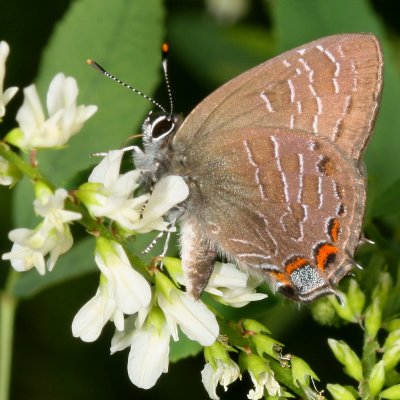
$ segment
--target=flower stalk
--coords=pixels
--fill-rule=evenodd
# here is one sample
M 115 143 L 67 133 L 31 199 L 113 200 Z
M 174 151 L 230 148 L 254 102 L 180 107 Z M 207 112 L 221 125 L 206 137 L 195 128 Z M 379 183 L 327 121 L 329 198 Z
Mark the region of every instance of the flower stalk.
M 10 387 L 12 359 L 13 343 L 15 320 L 15 316 L 18 300 L 13 295 L 13 288 L 20 275 L 14 270 L 10 268 L 5 287 L 0 293 L 0 400 L 8 400 Z

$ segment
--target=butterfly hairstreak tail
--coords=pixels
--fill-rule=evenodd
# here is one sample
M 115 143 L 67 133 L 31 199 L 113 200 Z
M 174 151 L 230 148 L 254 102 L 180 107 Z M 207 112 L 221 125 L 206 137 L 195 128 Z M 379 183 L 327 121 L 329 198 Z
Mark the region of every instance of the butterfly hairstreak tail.
M 222 256 L 250 272 L 264 276 L 275 290 L 298 302 L 309 302 L 324 295 L 336 294 L 336 285 L 354 266 L 354 253 L 362 241 L 362 226 L 366 194 L 366 178 L 361 158 L 373 128 L 379 106 L 383 77 L 383 60 L 379 42 L 373 34 L 342 34 L 322 38 L 284 53 L 245 72 L 220 87 L 206 98 L 182 121 L 178 115 L 167 111 L 151 99 L 160 110 L 150 112 L 143 125 L 144 152 L 137 148 L 133 154 L 136 167 L 143 170 L 143 184 L 150 185 L 166 175 L 180 175 L 186 180 L 190 191 L 188 199 L 170 214 L 169 219 L 179 216 L 181 228 L 181 253 L 183 266 L 187 279 L 187 291 L 195 298 L 199 297 L 207 283 L 218 255 Z M 109 77 L 119 81 L 96 64 L 97 68 Z M 165 56 L 163 64 L 166 73 Z

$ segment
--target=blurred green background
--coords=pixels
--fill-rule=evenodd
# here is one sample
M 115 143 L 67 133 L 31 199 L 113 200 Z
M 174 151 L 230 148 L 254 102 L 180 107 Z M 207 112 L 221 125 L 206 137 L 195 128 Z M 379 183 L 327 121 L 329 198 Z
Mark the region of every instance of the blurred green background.
M 117 76 L 166 105 L 168 101 L 160 69 L 160 44 L 167 39 L 171 46 L 169 70 L 176 110 L 185 115 L 210 92 L 235 75 L 285 50 L 329 34 L 349 32 L 373 32 L 381 39 L 385 54 L 385 85 L 380 114 L 366 157 L 370 184 L 365 232 L 377 243 L 375 250 L 368 249 L 360 251 L 359 258 L 367 271 L 360 279 L 367 280 L 369 270 L 385 265 L 392 271 L 396 270 L 400 252 L 400 110 L 399 3 L 388 0 L 334 0 L 243 0 L 221 1 L 173 0 L 164 2 L 157 0 L 60 0 L 56 1 L 2 0 L 0 4 L 0 40 L 6 40 L 12 49 L 7 64 L 6 86 L 16 85 L 22 88 L 36 81 L 43 100 L 51 78 L 60 71 L 77 78 L 80 89 L 79 104 L 98 104 L 99 111 L 78 136 L 73 138 L 65 151 L 39 154 L 40 167 L 57 186 L 74 187 L 77 175 L 95 163 L 88 154 L 118 147 L 127 136 L 139 132 L 142 121 L 151 107 L 149 103 L 96 73 L 84 63 L 87 58 L 93 58 Z M 137 389 L 129 381 L 126 370 L 127 351 L 109 357 L 109 344 L 113 331 L 109 326 L 96 343 L 87 344 L 71 337 L 71 322 L 78 309 L 94 294 L 99 280 L 92 258 L 93 244 L 89 239 L 63 257 L 52 275 L 39 281 L 35 272 L 25 274 L 16 290 L 23 299 L 17 314 L 11 399 L 159 399 L 206 399 L 207 395 L 201 383 L 200 372 L 204 363 L 202 354 L 170 365 L 170 372 L 162 376 L 154 389 L 146 391 Z M 299 307 L 271 296 L 267 301 L 240 311 L 243 315 L 258 317 L 269 327 L 275 338 L 286 344 L 286 350 L 305 359 L 322 379 L 320 390 L 329 382 L 347 383 L 326 344 L 327 337 L 340 337 L 356 347 L 361 343 L 360 331 L 353 326 L 321 327 L 311 319 L 309 307 Z M 15 196 L 6 188 L 0 188 L 1 254 L 9 250 L 8 231 L 17 226 L 34 227 L 27 196 L 33 197 L 31 186 L 26 183 L 19 184 Z M 221 399 L 244 399 L 251 385 L 245 376 L 242 382 L 235 382 Z M 23 99 L 21 93 L 10 105 L 4 123 L 0 127 L 2 136 L 15 126 L 14 116 Z M 0 284 L 4 284 L 9 266 L 2 261 Z M 61 272 L 69 269 L 75 271 L 68 275 L 81 278 L 65 280 Z M 400 312 L 400 304 L 394 302 L 393 307 Z

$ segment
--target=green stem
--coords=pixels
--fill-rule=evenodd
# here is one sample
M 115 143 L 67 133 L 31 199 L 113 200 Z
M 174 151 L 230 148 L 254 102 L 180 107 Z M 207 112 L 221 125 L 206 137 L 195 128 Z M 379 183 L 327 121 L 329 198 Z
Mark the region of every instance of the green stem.
M 11 269 L 9 273 L 6 285 L 4 291 L 0 293 L 0 400 L 8 400 L 9 396 L 12 360 L 13 340 L 14 324 L 17 302 L 16 298 L 12 296 L 12 289 L 15 283 L 18 278 L 18 274 L 15 270 Z
M 55 189 L 54 185 L 45 178 L 41 173 L 38 168 L 35 167 L 26 162 L 23 158 L 16 153 L 4 142 L 0 142 L 0 156 L 4 158 L 11 163 L 17 168 L 25 175 L 32 179 L 34 181 L 41 181 L 46 184 L 49 188 L 53 190 Z
M 369 377 L 373 368 L 377 361 L 377 350 L 379 349 L 379 345 L 376 339 L 371 337 L 365 332 L 364 335 L 364 342 L 363 347 L 362 360 L 364 379 L 360 387 L 360 392 L 362 400 L 371 400 L 375 397 L 370 395 L 368 384 Z

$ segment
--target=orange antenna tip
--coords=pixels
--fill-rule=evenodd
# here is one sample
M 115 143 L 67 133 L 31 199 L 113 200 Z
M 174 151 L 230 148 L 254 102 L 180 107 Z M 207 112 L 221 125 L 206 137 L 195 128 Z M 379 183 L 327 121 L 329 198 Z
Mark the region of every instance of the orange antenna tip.
M 169 50 L 169 48 L 170 48 L 168 43 L 163 43 L 162 46 L 162 51 L 164 55 L 168 54 Z

